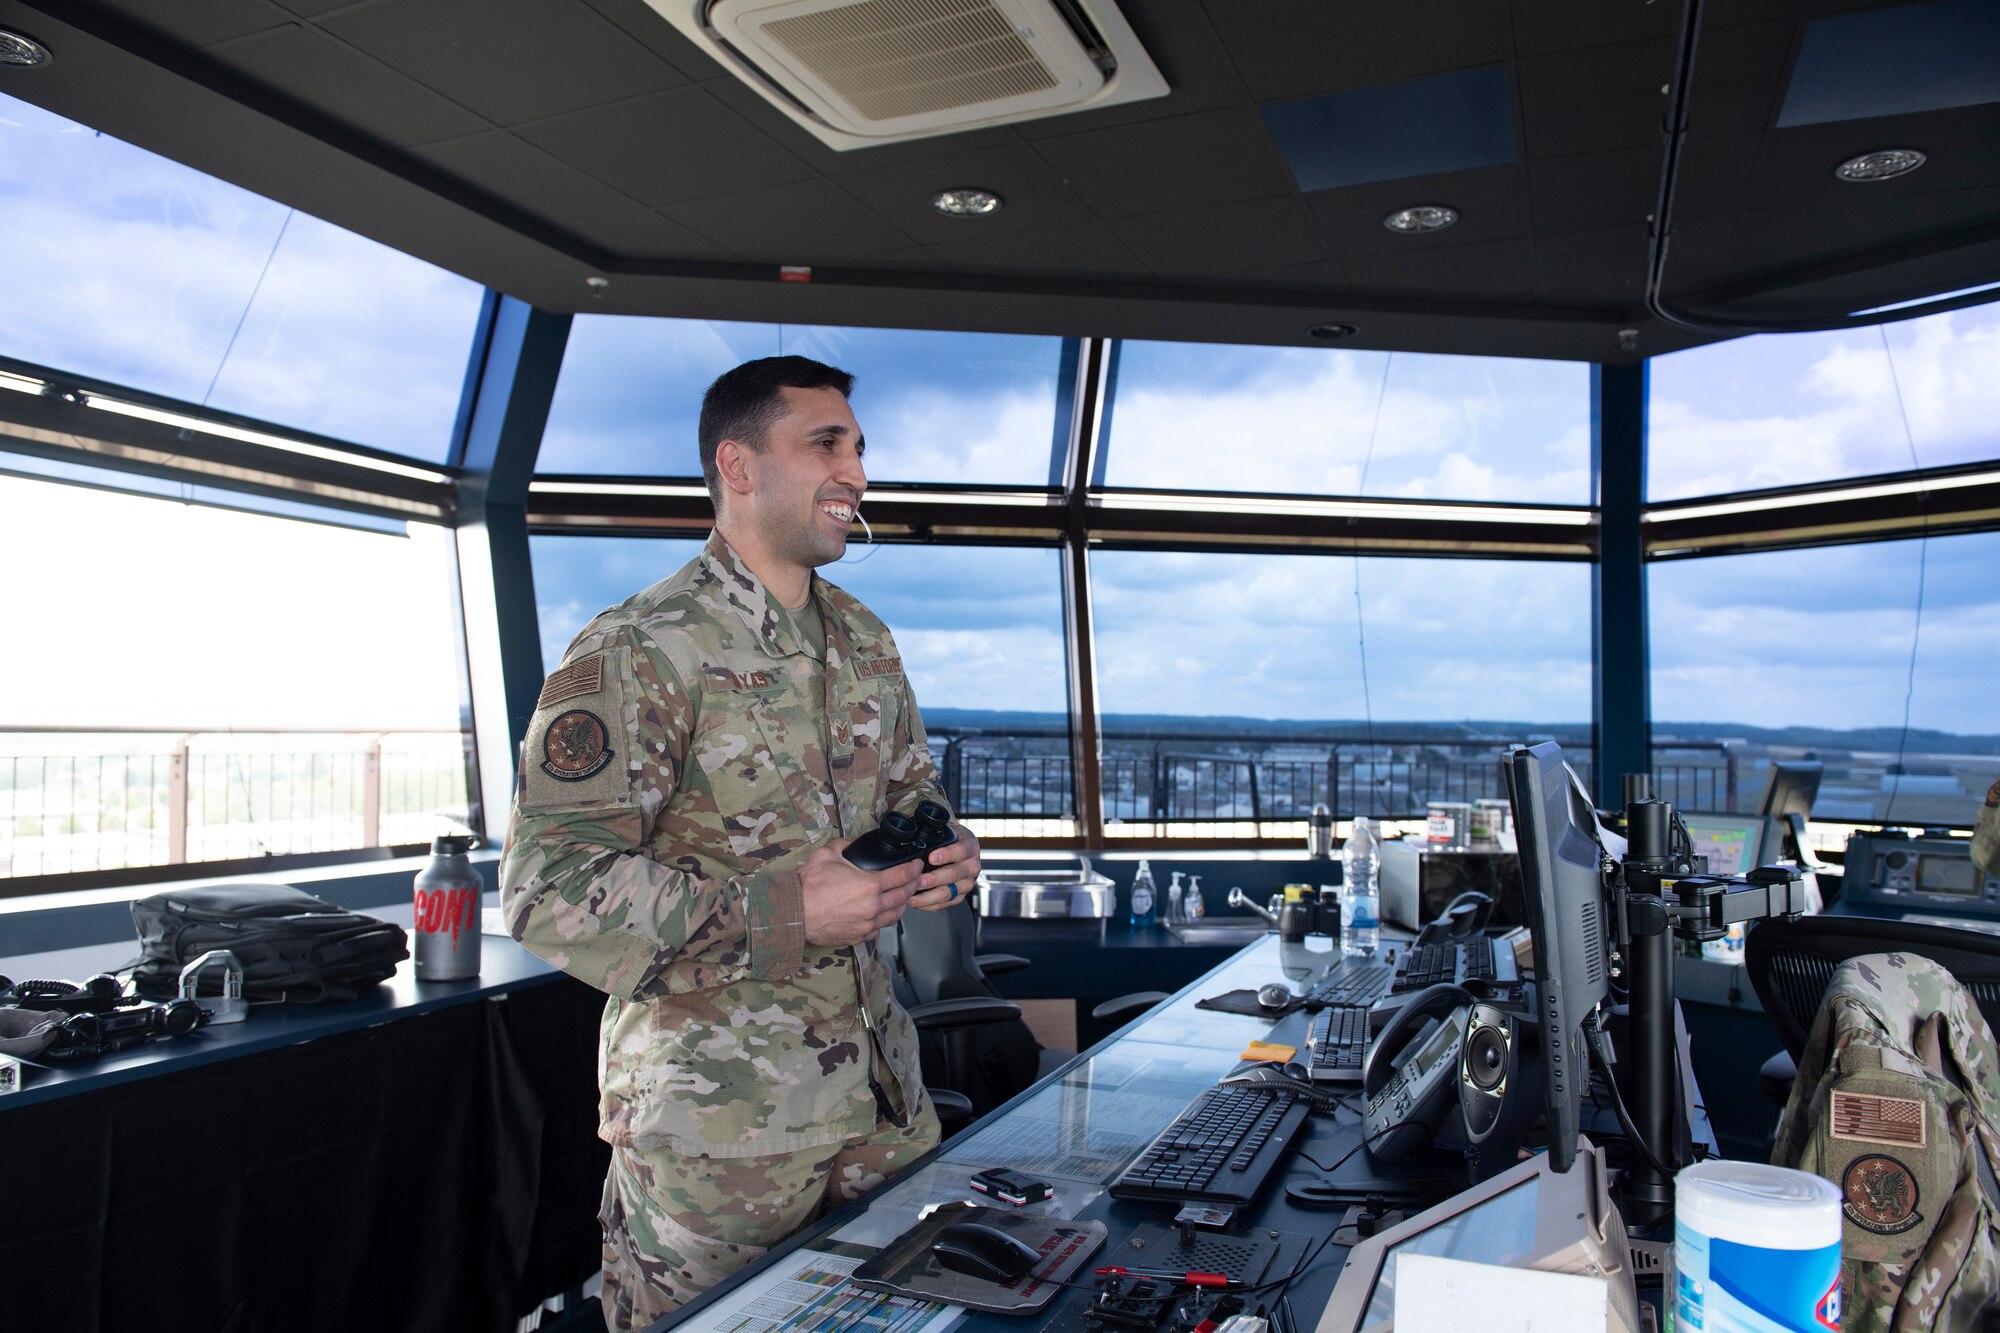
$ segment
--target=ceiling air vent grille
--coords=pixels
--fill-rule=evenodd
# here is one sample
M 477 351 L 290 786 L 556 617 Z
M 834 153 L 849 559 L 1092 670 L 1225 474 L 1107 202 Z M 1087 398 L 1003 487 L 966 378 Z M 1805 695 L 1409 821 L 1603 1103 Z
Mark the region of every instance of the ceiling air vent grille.
M 1041 93 L 1056 88 L 1059 81 L 992 0 L 867 0 L 861 3 L 768 23 L 763 32 L 869 121 L 887 121 Z
M 1166 95 L 1168 88 L 1112 0 L 648 0 L 649 4 L 733 73 L 831 147 L 844 149 L 909 140 Z

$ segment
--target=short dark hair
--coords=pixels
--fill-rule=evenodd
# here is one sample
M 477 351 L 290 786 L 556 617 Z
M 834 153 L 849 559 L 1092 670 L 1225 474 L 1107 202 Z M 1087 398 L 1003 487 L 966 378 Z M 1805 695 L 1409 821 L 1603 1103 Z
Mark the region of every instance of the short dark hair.
M 758 451 L 765 446 L 771 427 L 785 414 L 784 388 L 810 389 L 832 388 L 851 398 L 854 375 L 803 356 L 787 355 L 745 362 L 717 378 L 704 393 L 698 428 L 699 455 L 706 484 L 719 516 L 722 490 L 716 465 L 717 448 L 723 440 L 734 439 Z

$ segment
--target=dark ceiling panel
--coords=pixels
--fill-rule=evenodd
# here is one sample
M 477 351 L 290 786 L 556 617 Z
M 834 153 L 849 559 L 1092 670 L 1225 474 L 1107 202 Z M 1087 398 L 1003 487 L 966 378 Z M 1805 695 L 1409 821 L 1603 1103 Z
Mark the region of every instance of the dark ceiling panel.
M 1321 0 L 1205 0 L 1208 13 L 1254 100 L 1260 102 L 1314 95 L 1347 88 L 1391 82 L 1501 61 L 1510 53 L 1507 8 L 1490 0 L 1404 0 L 1391 4 L 1331 4 Z
M 1041 229 L 1093 220 L 1090 212 L 1061 179 L 1031 148 L 1017 142 L 940 157 L 844 173 L 837 178 L 840 186 L 922 243 L 956 241 L 979 235 Z M 929 206 L 929 199 L 942 189 L 969 186 L 993 190 L 1003 198 L 1003 208 L 988 217 L 944 217 Z
M 1638 306 L 1643 298 L 1643 280 L 1647 247 L 1647 229 L 1642 222 L 1555 235 L 1538 235 L 1535 242 L 1536 284 L 1541 295 L 1608 305 Z
M 512 125 L 681 85 L 684 77 L 579 0 L 389 0 L 324 17 L 321 26 L 499 125 Z
M 685 38 L 643 0 L 585 0 L 591 7 L 689 79 L 704 80 L 715 76 L 720 68 L 713 59 Z
M 827 181 L 807 180 L 677 204 L 662 210 L 667 216 L 753 259 L 779 264 L 815 264 L 849 259 L 854 255 L 908 246 L 913 240 Z M 810 227 L 799 228 L 799 217 L 810 218 Z
M 1624 223 L 1641 223 L 1653 210 L 1661 166 L 1661 152 L 1657 148 L 1637 147 L 1534 161 L 1528 165 L 1532 227 L 1538 235 L 1585 230 Z
M 1674 224 L 1667 257 L 1665 290 L 1670 298 L 1706 292 L 1724 285 L 1731 270 L 1738 220 L 1735 216 L 1694 219 Z
M 1144 267 L 1104 224 L 1092 223 L 1040 232 L 1007 234 L 962 241 L 934 244 L 927 248 L 956 270 L 1014 274 L 1025 273 L 1071 274 L 1142 280 L 1148 276 Z
M 184 46 L 199 47 L 291 22 L 291 15 L 264 0 L 184 0 L 168 6 L 153 0 L 100 0 L 101 7 L 154 31 Z
M 1659 143 L 1666 100 L 1660 92 L 1671 76 L 1672 46 L 1669 41 L 1645 41 L 1523 59 L 1516 66 L 1523 112 L 1525 151 L 1530 158 L 1558 156 Z
M 633 207 L 634 201 L 504 131 L 494 130 L 419 148 L 416 154 L 446 171 L 497 196 L 509 198 L 534 214 L 559 221 L 602 214 Z
M 1946 193 L 1903 198 L 1881 196 L 1838 205 L 1819 204 L 1746 213 L 1743 217 L 1735 251 L 1732 278 L 1740 280 L 1826 258 L 1881 249 L 1932 231 L 1947 229 L 1965 201 L 1965 193 Z
M 1516 55 L 1525 57 L 1623 43 L 1649 38 L 1671 38 L 1676 32 L 1680 6 L 1672 4 L 1617 4 L 1594 0 L 1517 0 L 1511 5 Z
M 1405 181 L 1385 182 L 1311 193 L 1305 197 L 1329 242 L 1335 260 L 1345 263 L 1349 255 L 1409 253 L 1523 235 L 1527 225 L 1522 166 L 1510 165 Z M 1459 221 L 1445 231 L 1416 235 L 1393 233 L 1382 224 L 1387 215 L 1409 206 L 1446 204 L 1460 212 Z
M 1136 256 L 1157 274 L 1192 276 L 1324 260 L 1327 252 L 1300 199 L 1288 196 L 1274 199 L 1226 204 L 1112 222 L 1112 227 Z
M 1517 160 L 1512 97 L 1505 65 L 1492 65 L 1448 74 L 1263 105 L 1259 110 L 1302 191 L 1310 191 L 1478 168 Z
M 1808 25 L 1778 123 L 1788 127 L 1832 121 L 1900 115 L 2000 101 L 2000 7 L 1991 0 L 1929 0 L 1925 3 L 1819 18 Z
M 1294 186 L 1289 172 L 1259 118 L 1248 107 L 1043 139 L 1034 146 L 1088 205 L 1102 217 L 1132 216 L 1221 202 L 1267 197 L 1289 192 Z
M 630 208 L 621 211 L 592 218 L 564 222 L 565 228 L 614 254 L 634 259 L 665 259 L 707 261 L 729 261 L 740 257 L 734 252 L 651 210 Z
M 1270 268 L 1249 269 L 1235 276 L 1238 281 L 1254 283 L 1280 289 L 1299 291 L 1325 291 L 1344 287 L 1348 285 L 1339 266 L 1329 261 L 1319 260 L 1305 263 L 1282 265 Z
M 1677 175 L 1674 215 L 1678 219 L 1733 213 L 1741 208 L 1764 144 L 1764 134 L 1747 134 L 1688 140 L 1683 147 Z M 1663 148 L 1653 152 L 1656 173 Z
M 1363 291 L 1500 298 L 1530 295 L 1534 288 L 1532 244 L 1525 239 L 1486 242 L 1432 250 L 1420 254 L 1379 255 L 1347 261 L 1344 265 L 1354 286 Z
M 1776 89 L 1781 85 L 1795 35 L 1795 23 L 1785 22 L 1732 27 L 1703 33 L 1697 57 L 1697 77 L 1688 102 L 1689 132 L 1694 137 L 1762 131 L 1770 125 L 1777 109 Z
M 521 136 L 591 175 L 653 206 L 665 205 L 730 188 L 745 188 L 805 179 L 812 173 L 800 162 L 698 88 L 685 88 L 578 112 L 518 129 Z M 811 217 L 800 214 L 801 229 L 810 229 Z
M 388 143 L 408 145 L 464 135 L 488 127 L 485 121 L 386 66 L 308 26 L 294 23 L 209 47 L 205 54 L 219 65 L 293 97 L 320 114 Z
M 1979 184 L 2000 160 L 2000 105 L 1955 111 L 1935 112 L 1870 121 L 1850 121 L 1775 130 L 1768 135 L 1746 206 L 1756 209 L 1817 202 L 1843 203 L 1860 198 L 1874 199 L 1911 196 L 1969 188 Z M 1833 173 L 1838 164 L 1872 149 L 1913 146 L 1929 154 L 1926 164 L 1908 175 L 1884 181 L 1845 182 Z
M 302 17 L 315 17 L 339 9 L 356 7 L 356 0 L 276 0 L 276 2 L 291 12 Z

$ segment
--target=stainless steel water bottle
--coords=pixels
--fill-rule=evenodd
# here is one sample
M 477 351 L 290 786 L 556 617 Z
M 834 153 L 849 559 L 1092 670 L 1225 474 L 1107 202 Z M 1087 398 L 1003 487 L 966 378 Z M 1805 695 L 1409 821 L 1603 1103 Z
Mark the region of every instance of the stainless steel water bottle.
M 480 904 L 485 885 L 467 859 L 474 840 L 471 836 L 443 835 L 434 839 L 431 859 L 415 878 L 414 954 L 418 981 L 458 980 L 477 976 L 480 963 Z

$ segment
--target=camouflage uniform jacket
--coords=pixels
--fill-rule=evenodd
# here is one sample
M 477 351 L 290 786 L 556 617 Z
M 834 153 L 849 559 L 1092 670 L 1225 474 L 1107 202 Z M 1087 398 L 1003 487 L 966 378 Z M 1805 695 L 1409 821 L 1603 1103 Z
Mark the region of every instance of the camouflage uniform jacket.
M 1992 1033 L 1968 991 L 1941 965 L 1915 954 L 1887 953 L 1848 959 L 1834 971 L 1800 1060 L 1798 1074 L 1775 1139 L 1772 1163 L 1810 1171 L 1832 1181 L 1843 1193 L 1841 1327 L 1847 1333 L 1972 1328 L 2000 1294 L 2000 1187 L 1994 1172 L 2000 1161 L 2000 1066 Z
M 589 623 L 545 683 L 527 733 L 500 887 L 509 930 L 525 947 L 611 996 L 602 1019 L 600 1137 L 617 1146 L 733 1158 L 792 1152 L 875 1131 L 879 1100 L 900 1121 L 922 1105 L 916 1036 L 874 943 L 827 949 L 806 942 L 800 870 L 810 851 L 837 836 L 854 836 L 923 799 L 943 800 L 921 722 L 889 630 L 856 600 L 815 576 L 812 601 L 827 631 L 824 663 L 717 532 L 694 562 Z

